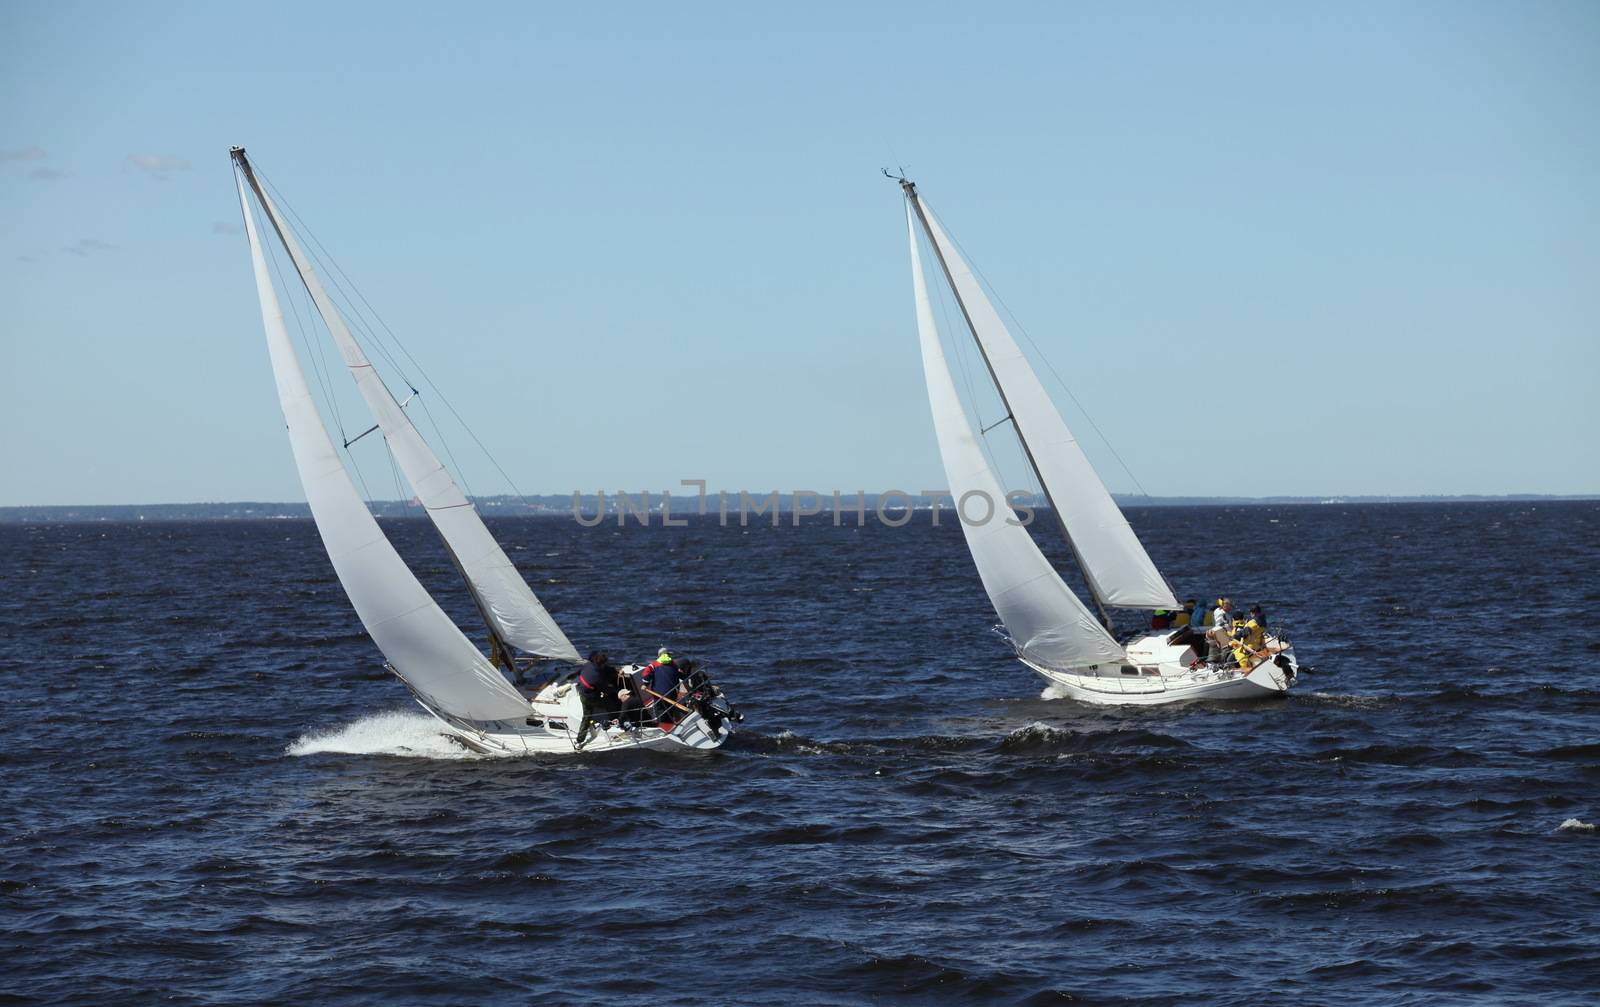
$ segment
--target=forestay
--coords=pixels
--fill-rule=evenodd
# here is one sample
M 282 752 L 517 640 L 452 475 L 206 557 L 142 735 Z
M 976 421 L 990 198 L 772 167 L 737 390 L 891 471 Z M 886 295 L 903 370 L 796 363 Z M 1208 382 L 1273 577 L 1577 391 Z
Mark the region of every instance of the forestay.
M 1043 665 L 1058 669 L 1122 660 L 1123 651 L 1054 570 L 1024 527 L 1013 520 L 1004 492 L 968 422 L 947 363 L 931 307 L 919 251 L 915 220 L 908 202 L 911 256 L 919 335 L 929 399 L 944 468 L 957 507 L 975 520 L 960 522 L 986 592 L 1022 656 Z M 989 520 L 975 523 L 988 509 Z
M 265 191 L 257 185 L 256 192 L 282 240 L 406 478 L 449 548 L 491 628 L 506 642 L 532 654 L 576 662 L 580 655 L 507 557 L 469 501 L 377 374 L 320 281 L 319 277 Z
M 434 602 L 389 543 L 354 486 L 321 421 L 285 326 L 283 313 L 270 279 L 243 181 L 237 178 L 271 363 L 295 461 L 315 521 L 337 576 L 366 630 L 400 676 L 439 710 L 468 720 L 485 721 L 526 717 L 528 704 Z
M 1177 604 L 1171 590 L 1127 522 L 966 263 L 922 201 L 930 236 L 939 252 L 1019 434 L 1025 444 L 1045 493 L 1058 511 L 1093 593 L 1105 605 L 1120 607 L 1177 608 Z

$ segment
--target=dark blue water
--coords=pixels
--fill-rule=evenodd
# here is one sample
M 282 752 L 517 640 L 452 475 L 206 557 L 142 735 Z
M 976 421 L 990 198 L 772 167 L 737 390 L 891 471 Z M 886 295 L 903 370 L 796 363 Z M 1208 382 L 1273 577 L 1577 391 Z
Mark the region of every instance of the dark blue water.
M 0 1001 L 175 1004 L 842 1003 L 1594 1004 L 1600 987 L 1600 653 L 1600 504 L 1571 503 L 1147 509 L 1131 516 L 1181 594 L 1230 593 L 1293 627 L 1308 673 L 1290 698 L 1252 706 L 1109 710 L 1039 699 L 1042 682 L 1006 656 L 956 527 L 794 527 L 582 528 L 561 518 L 503 521 L 495 529 L 578 644 L 639 657 L 659 643 L 707 660 L 748 715 L 744 732 L 717 755 L 489 761 L 470 757 L 432 731 L 361 632 L 308 522 L 2 527 L 0 837 Z M 425 523 L 385 524 L 463 627 L 473 614 Z

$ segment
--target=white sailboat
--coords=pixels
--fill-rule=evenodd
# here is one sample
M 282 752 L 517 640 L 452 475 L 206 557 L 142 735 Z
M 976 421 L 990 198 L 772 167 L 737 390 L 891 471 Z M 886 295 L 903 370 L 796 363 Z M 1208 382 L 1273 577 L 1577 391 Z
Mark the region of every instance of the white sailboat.
M 575 753 L 583 709 L 573 683 L 556 678 L 527 699 L 436 604 L 384 535 L 351 478 L 318 411 L 292 343 L 264 255 L 251 197 L 279 241 L 341 354 L 396 463 L 440 535 L 488 627 L 492 652 L 502 665 L 514 669 L 518 657 L 578 663 L 579 653 L 509 560 L 476 511 L 374 369 L 276 205 L 263 188 L 242 147 L 231 151 L 271 364 L 295 462 L 313 516 L 335 572 L 367 632 L 420 705 L 451 734 L 472 750 L 495 755 Z M 730 735 L 735 714 L 714 684 L 702 676 L 686 696 L 669 698 L 679 708 L 665 724 L 636 724 L 592 732 L 581 750 L 587 752 L 635 748 L 708 750 L 720 747 Z
M 1073 699 L 1100 704 L 1159 704 L 1198 699 L 1219 700 L 1258 698 L 1284 693 L 1297 677 L 1294 655 L 1286 639 L 1267 635 L 1264 648 L 1235 657 L 1232 647 L 1213 655 L 1203 641 L 1191 646 L 1183 632 L 1144 632 L 1119 640 L 1111 630 L 1111 608 L 1178 609 L 1173 591 L 1140 543 L 973 274 L 911 182 L 898 177 L 905 195 L 917 320 L 930 405 L 950 492 L 958 503 L 971 497 L 992 503 L 989 521 L 978 504 L 960 522 L 983 584 L 1018 659 Z M 1069 588 L 1007 506 L 1004 490 L 966 416 L 946 358 L 931 304 L 919 246 L 919 233 L 925 236 L 1008 415 L 1003 419 L 1013 430 L 1068 543 L 1101 615 L 1098 619 Z

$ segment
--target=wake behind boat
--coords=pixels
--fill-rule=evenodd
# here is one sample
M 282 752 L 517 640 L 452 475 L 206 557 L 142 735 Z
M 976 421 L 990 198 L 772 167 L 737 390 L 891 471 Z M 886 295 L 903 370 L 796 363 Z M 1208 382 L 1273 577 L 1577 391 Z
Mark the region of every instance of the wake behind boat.
M 950 492 L 960 511 L 969 496 L 987 500 L 992 507 L 986 520 L 973 522 L 963 513 L 959 522 L 985 588 L 1004 626 L 1002 633 L 1022 662 L 1072 698 L 1096 704 L 1158 704 L 1197 699 L 1220 700 L 1260 698 L 1285 693 L 1296 677 L 1296 663 L 1287 638 L 1266 634 L 1263 622 L 1236 628 L 1220 598 L 1215 625 L 1119 637 L 1113 634 L 1113 608 L 1151 609 L 1159 615 L 1180 609 L 1172 589 L 1142 546 L 961 255 L 926 206 L 912 181 L 899 177 L 905 197 L 918 328 L 930 405 Z M 1006 494 L 967 418 L 948 364 L 931 304 L 919 246 L 919 233 L 925 236 L 1007 414 L 984 432 L 1007 423 L 1012 429 L 1084 577 L 1099 614 L 1098 620 L 1069 588 L 1021 524 L 1012 520 Z
M 667 652 L 644 668 L 631 666 L 608 687 L 583 680 L 596 667 L 595 656 L 578 671 L 554 678 L 526 699 L 501 671 L 521 674 L 536 661 L 579 663 L 580 655 L 515 567 L 372 365 L 276 205 L 263 188 L 242 146 L 230 149 L 272 367 L 295 461 L 310 509 L 337 576 L 367 632 L 420 705 L 467 747 L 489 755 L 567 754 L 592 751 L 638 748 L 708 750 L 724 744 L 738 715 L 701 668 L 683 676 Z M 492 660 L 478 650 L 430 596 L 383 533 L 355 485 L 319 413 L 290 338 L 259 236 L 252 195 L 330 334 L 374 419 L 393 459 L 435 527 L 488 628 Z M 631 708 L 617 708 L 625 687 Z M 346 450 L 365 433 L 345 441 Z

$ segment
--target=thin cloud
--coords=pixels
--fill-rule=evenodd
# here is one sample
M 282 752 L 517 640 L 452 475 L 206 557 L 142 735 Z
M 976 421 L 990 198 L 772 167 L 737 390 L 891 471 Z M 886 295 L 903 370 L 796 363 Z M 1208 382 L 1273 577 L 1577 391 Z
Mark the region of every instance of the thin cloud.
M 243 229 L 241 225 L 220 221 L 213 221 L 211 228 L 212 234 L 227 235 L 237 235 L 242 233 Z
M 45 167 L 34 168 L 29 173 L 29 177 L 35 180 L 52 181 L 64 179 L 70 176 L 70 172 L 58 169 Z
M 165 180 L 172 172 L 185 171 L 190 170 L 190 163 L 186 160 L 170 155 L 144 154 L 129 154 L 128 161 L 141 170 L 156 178 Z
M 11 148 L 0 150 L 0 161 L 31 161 L 44 159 L 47 155 L 44 149 L 35 145 L 18 148 Z
M 97 253 L 115 251 L 118 246 L 93 238 L 81 238 L 69 245 L 62 246 L 61 251 L 80 257 L 86 257 Z

